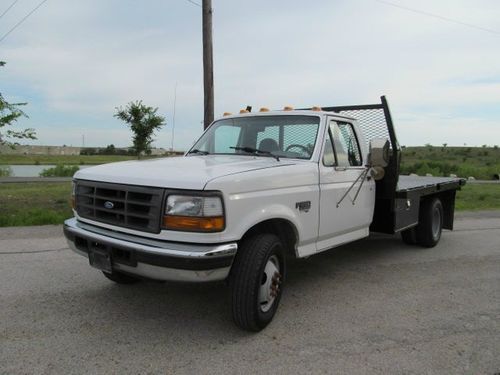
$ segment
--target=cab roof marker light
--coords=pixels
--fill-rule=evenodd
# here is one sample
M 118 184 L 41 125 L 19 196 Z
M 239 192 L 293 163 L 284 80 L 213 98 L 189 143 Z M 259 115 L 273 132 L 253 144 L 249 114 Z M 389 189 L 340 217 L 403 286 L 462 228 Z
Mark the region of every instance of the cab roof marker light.
M 242 109 L 238 112 L 241 114 L 249 113 L 249 111 L 245 109 Z
M 223 115 L 224 117 L 232 115 L 232 113 L 230 112 L 224 112 Z
M 311 109 L 311 111 L 322 111 L 322 108 L 319 106 L 313 106 Z
M 260 108 L 259 112 L 269 112 L 270 111 L 269 108 L 263 107 L 261 108 Z
M 283 109 L 283 111 L 292 111 L 295 109 L 291 106 L 285 106 Z

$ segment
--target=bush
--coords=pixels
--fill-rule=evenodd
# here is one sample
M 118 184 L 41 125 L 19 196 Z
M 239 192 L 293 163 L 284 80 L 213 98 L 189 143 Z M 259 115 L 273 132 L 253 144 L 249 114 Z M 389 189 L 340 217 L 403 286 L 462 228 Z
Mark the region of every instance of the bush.
M 8 177 L 12 175 L 12 169 L 10 167 L 6 166 L 0 166 L 0 177 Z
M 79 166 L 73 166 L 57 165 L 56 167 L 45 169 L 38 175 L 41 177 L 71 177 L 79 170 Z

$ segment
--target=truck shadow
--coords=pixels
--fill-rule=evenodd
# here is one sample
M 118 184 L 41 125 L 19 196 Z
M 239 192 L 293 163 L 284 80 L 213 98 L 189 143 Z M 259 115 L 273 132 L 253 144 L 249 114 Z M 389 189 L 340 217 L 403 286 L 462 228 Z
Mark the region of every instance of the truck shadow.
M 235 327 L 231 321 L 229 288 L 224 283 L 196 284 L 162 283 L 146 281 L 130 286 L 116 285 L 102 278 L 91 288 L 82 289 L 80 297 L 87 306 L 93 306 L 83 318 L 96 329 L 100 326 L 95 322 L 113 322 L 113 326 L 130 328 L 129 334 L 137 341 L 150 340 L 154 337 L 171 340 L 177 335 L 187 336 L 192 340 L 210 341 L 221 337 L 225 340 L 236 340 L 249 335 Z M 380 236 L 376 235 L 314 256 L 304 260 L 293 260 L 289 262 L 287 282 L 279 314 L 287 314 L 291 304 L 300 309 L 301 297 L 315 290 L 332 290 L 338 284 L 347 285 L 360 277 L 374 264 L 393 257 L 395 253 L 400 253 L 403 258 L 407 252 L 423 251 L 421 249 L 404 245 L 398 236 Z

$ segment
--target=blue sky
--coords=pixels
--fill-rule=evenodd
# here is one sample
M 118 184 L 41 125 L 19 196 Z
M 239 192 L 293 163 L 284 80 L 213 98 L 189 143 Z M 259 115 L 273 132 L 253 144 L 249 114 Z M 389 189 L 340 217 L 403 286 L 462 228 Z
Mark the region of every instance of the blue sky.
M 226 111 L 235 112 L 247 105 L 271 107 L 375 103 L 383 93 L 389 98 L 401 144 L 408 145 L 435 144 L 464 145 L 500 144 L 500 3 L 496 0 L 413 1 L 407 0 L 390 0 L 394 4 L 435 14 L 496 31 L 488 32 L 401 9 L 376 0 L 256 1 L 214 0 L 214 47 L 216 116 Z M 29 101 L 26 111 L 31 118 L 20 121 L 19 127 L 34 127 L 39 135 L 36 144 L 70 145 L 81 146 L 83 134 L 86 146 L 130 145 L 130 134 L 127 128 L 113 117 L 115 107 L 137 99 L 156 107 L 167 119 L 167 126 L 158 133 L 155 146 L 167 147 L 171 145 L 174 88 L 177 82 L 177 97 L 174 147 L 179 150 L 189 147 L 202 131 L 203 106 L 201 28 L 201 9 L 185 0 L 138 0 L 77 1 L 49 0 L 0 44 L 0 59 L 8 63 L 0 72 L 0 92 L 11 101 Z M 40 0 L 19 0 L 0 21 L 0 35 L 4 34 L 20 19 L 38 4 Z M 11 4 L 12 0 L 0 0 L 0 14 Z

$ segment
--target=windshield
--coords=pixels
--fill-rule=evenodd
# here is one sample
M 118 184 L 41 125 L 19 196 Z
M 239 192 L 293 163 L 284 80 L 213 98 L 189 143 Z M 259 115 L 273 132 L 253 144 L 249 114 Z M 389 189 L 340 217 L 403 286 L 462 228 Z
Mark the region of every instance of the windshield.
M 281 116 L 247 116 L 229 119 L 223 119 L 214 123 L 192 148 L 188 153 L 203 154 L 229 154 L 252 155 L 263 155 L 270 154 L 277 157 L 290 158 L 311 159 L 319 126 L 319 116 Z M 257 150 L 262 153 L 251 153 L 250 149 Z

